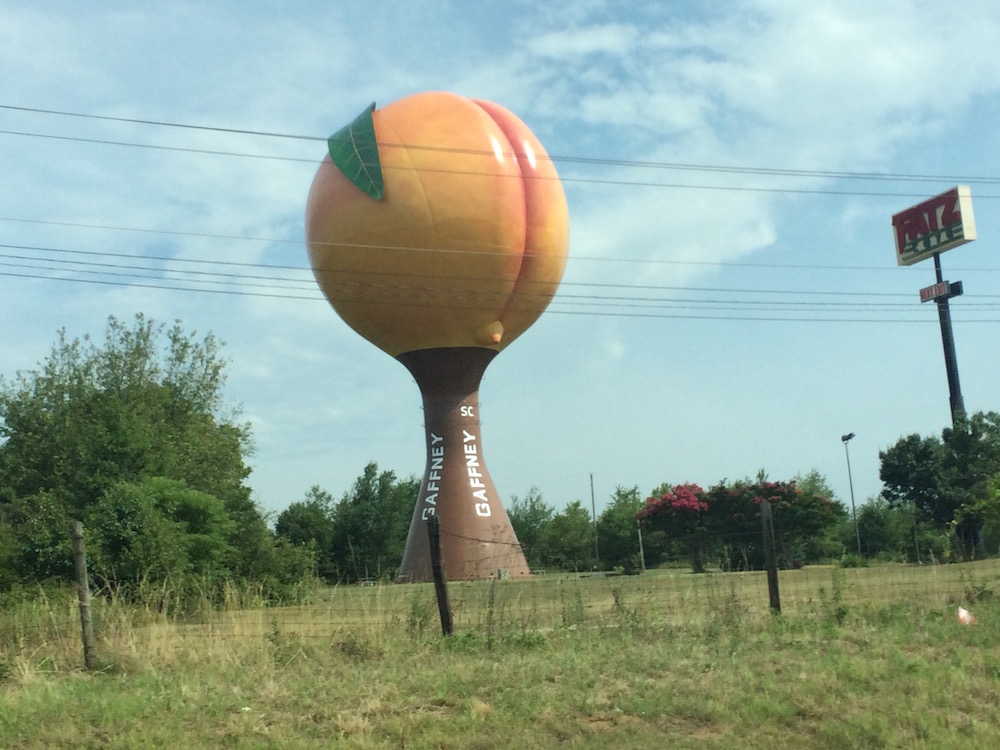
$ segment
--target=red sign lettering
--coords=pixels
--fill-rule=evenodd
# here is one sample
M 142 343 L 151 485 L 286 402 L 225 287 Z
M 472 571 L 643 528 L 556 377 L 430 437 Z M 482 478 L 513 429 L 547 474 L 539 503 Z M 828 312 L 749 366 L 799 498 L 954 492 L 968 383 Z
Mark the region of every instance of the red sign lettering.
M 967 187 L 957 187 L 949 191 L 934 197 L 894 215 L 892 220 L 895 236 L 898 263 L 908 265 L 976 238 L 971 209 L 971 196 Z

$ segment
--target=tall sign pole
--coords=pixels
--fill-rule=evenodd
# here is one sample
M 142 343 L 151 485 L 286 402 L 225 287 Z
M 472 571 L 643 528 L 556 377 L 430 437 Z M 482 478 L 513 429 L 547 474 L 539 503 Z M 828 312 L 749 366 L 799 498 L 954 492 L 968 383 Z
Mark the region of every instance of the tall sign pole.
M 963 290 L 961 281 L 951 284 L 943 280 L 939 253 L 934 253 L 934 260 L 937 283 L 943 285 L 945 289 L 945 293 L 935 297 L 939 318 L 949 391 L 949 398 L 953 424 L 960 414 L 964 414 L 965 410 L 961 390 L 949 305 L 949 298 L 962 294 Z
M 976 239 L 976 230 L 972 207 L 971 191 L 968 186 L 959 186 L 894 215 L 892 219 L 898 265 L 911 265 L 930 257 L 934 258 L 936 283 L 920 290 L 920 302 L 935 301 L 938 311 L 949 390 L 949 396 L 953 425 L 964 413 L 964 403 L 961 392 L 948 299 L 963 294 L 962 282 L 951 283 L 943 279 L 940 261 L 940 253 Z

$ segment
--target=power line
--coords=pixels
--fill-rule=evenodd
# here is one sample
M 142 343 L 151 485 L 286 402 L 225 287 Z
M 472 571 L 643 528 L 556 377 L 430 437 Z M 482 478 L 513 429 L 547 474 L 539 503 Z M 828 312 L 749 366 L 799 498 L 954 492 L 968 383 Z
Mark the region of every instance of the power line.
M 705 261 L 686 259 L 634 258 L 625 257 L 585 256 L 574 254 L 572 258 L 573 262 L 603 262 L 607 263 L 680 266 L 734 267 L 752 269 L 789 269 L 812 270 L 917 272 L 921 269 L 917 267 L 835 265 L 831 264 L 749 263 L 734 261 Z M 147 228 L 112 225 L 0 216 L 0 222 L 24 223 L 48 226 L 122 232 L 129 232 L 205 239 L 253 242 L 301 246 L 303 239 L 295 239 Z M 494 254 L 506 255 L 506 251 L 463 250 L 440 248 L 376 244 L 361 244 L 315 243 L 322 246 L 362 248 L 368 250 L 406 250 L 416 252 L 489 255 Z M 985 272 L 1000 271 L 1000 268 L 953 267 L 951 272 Z M 269 268 L 299 269 L 299 267 L 274 265 Z M 0 247 L 26 248 L 26 246 L 0 244 Z M 192 261 L 187 262 L 223 262 L 219 261 Z
M 635 169 L 672 170 L 745 175 L 871 181 L 922 182 L 957 182 L 983 184 L 1000 184 L 999 176 L 940 175 L 781 168 L 774 167 L 702 164 L 547 154 L 551 162 Z M 0 109 L 48 115 L 151 126 L 314 142 L 326 142 L 326 137 L 136 118 L 130 118 L 0 104 Z M 897 193 L 769 188 L 738 186 L 711 186 L 623 180 L 609 180 L 563 177 L 564 182 L 594 182 L 604 184 L 691 189 L 735 190 L 769 192 L 873 196 L 915 197 L 911 194 Z M 304 162 L 316 162 L 311 159 L 157 145 L 20 131 L 2 130 L 3 134 L 182 152 Z M 457 149 L 416 144 L 381 144 L 415 150 L 446 151 L 494 158 L 495 154 L 492 150 Z M 996 198 L 1000 196 L 980 195 L 979 199 Z
M 283 156 L 203 149 L 184 147 L 148 144 L 83 137 L 46 134 L 7 130 L 0 130 L 0 134 L 27 137 L 83 143 L 155 150 L 208 155 L 212 155 L 295 162 L 316 164 L 319 160 L 315 158 L 287 157 Z
M 311 136 L 283 133 L 181 123 L 166 121 L 90 114 L 84 113 L 0 104 L 0 109 L 38 114 L 78 118 L 152 126 L 220 132 L 225 133 L 313 141 L 325 141 L 326 138 Z
M 599 282 L 566 282 L 552 303 L 561 308 L 604 306 L 645 309 L 656 307 L 694 309 L 832 311 L 914 311 L 910 294 L 894 293 L 711 287 L 688 287 L 665 285 L 612 284 Z M 1 265 L 57 273 L 83 273 L 144 280 L 154 279 L 175 285 L 180 282 L 258 288 L 275 293 L 283 291 L 318 291 L 310 269 L 301 267 L 135 255 L 31 246 L 0 245 L 59 256 L 114 258 L 120 262 L 66 259 L 16 253 L 0 253 Z M 359 294 L 376 299 L 382 304 L 412 304 L 398 299 L 428 293 L 439 295 L 452 282 L 455 304 L 463 297 L 492 298 L 505 297 L 506 293 L 493 290 L 490 278 L 387 273 L 393 283 L 377 281 L 379 274 L 359 273 L 357 282 L 346 279 L 331 286 L 356 302 Z M 183 265 L 247 269 L 258 271 L 297 271 L 302 274 L 299 278 L 215 270 L 193 270 Z M 965 302 L 961 309 L 994 310 L 997 304 L 988 302 Z M 532 307 L 531 301 L 540 299 L 526 290 L 518 296 L 522 303 Z M 724 298 L 707 298 L 696 296 L 703 293 L 738 295 Z M 1000 295 L 968 295 L 973 300 L 998 299 Z M 136 265 L 148 261 L 164 262 L 168 267 Z M 848 301 L 817 301 L 817 297 L 843 298 Z M 615 295 L 598 292 L 613 291 L 629 293 Z M 747 295 L 772 299 L 744 299 Z M 661 296 L 677 292 L 684 296 Z M 893 303 L 884 299 L 908 300 Z M 801 299 L 775 299 L 777 296 Z M 651 291 L 660 296 L 648 296 Z
M 176 285 L 160 286 L 143 283 L 124 283 L 106 280 L 57 277 L 20 273 L 4 273 L 0 275 L 33 278 L 57 278 L 61 280 L 75 280 L 83 282 L 168 289 L 180 291 L 195 291 L 279 297 L 316 300 L 319 296 L 299 297 L 276 292 L 295 290 L 295 285 L 306 284 L 310 290 L 316 291 L 313 280 L 294 279 L 210 270 L 202 271 L 142 266 L 133 263 L 155 261 L 172 264 L 185 263 L 199 263 L 222 267 L 264 269 L 274 271 L 311 272 L 310 268 L 301 266 L 271 265 L 202 259 L 185 259 L 157 256 L 137 256 L 121 253 L 87 251 L 0 244 L 0 247 L 58 254 L 87 255 L 125 260 L 134 264 L 70 260 L 57 261 L 51 259 L 9 254 L 0 256 L 23 263 L 4 263 L 0 265 L 61 273 L 91 274 L 162 282 L 167 285 L 172 282 L 203 285 L 191 287 L 181 287 Z M 564 291 L 574 286 L 596 289 L 620 289 L 635 292 L 640 290 L 671 291 L 682 291 L 686 294 L 709 292 L 733 294 L 793 295 L 786 290 L 732 289 L 684 286 L 672 287 L 653 285 L 590 283 L 585 282 L 562 282 L 562 291 L 552 303 L 557 306 L 570 307 L 602 306 L 602 313 L 583 309 L 563 309 L 557 311 L 566 314 L 603 314 L 634 317 L 661 317 L 648 312 L 650 307 L 670 307 L 688 310 L 716 307 L 715 311 L 754 308 L 758 311 L 769 310 L 795 310 L 802 312 L 829 310 L 863 309 L 876 310 L 911 309 L 907 304 L 878 302 L 811 302 L 774 299 L 769 301 L 729 299 L 665 299 L 661 297 L 621 296 L 568 293 Z M 697 171 L 713 173 L 804 178 L 917 181 L 957 180 L 967 182 L 1000 183 L 999 177 L 966 177 L 848 172 L 709 165 L 565 156 L 555 156 L 552 160 L 584 165 L 663 170 Z M 0 109 L 19 111 L 52 116 L 73 117 L 160 127 L 193 129 L 197 130 L 322 142 L 324 138 L 275 132 L 197 125 L 146 119 L 126 118 L 4 105 L 0 104 Z M 807 264 L 746 263 L 731 261 L 709 261 L 636 258 L 583 257 L 574 254 L 573 262 L 606 262 L 651 265 L 678 265 L 727 266 L 758 269 L 857 270 L 899 270 L 895 267 L 871 266 L 842 266 Z M 301 240 L 269 237 L 253 237 L 173 230 L 162 230 L 134 227 L 64 222 L 55 220 L 0 217 L 0 221 L 30 223 L 39 225 L 110 231 L 135 232 L 245 242 L 257 242 L 301 245 Z M 103 144 L 115 146 L 148 148 L 201 154 L 270 159 L 314 163 L 318 160 L 269 155 L 242 153 L 104 140 L 100 139 L 3 130 L 1 134 Z M 570 177 L 564 177 L 563 181 L 593 182 L 597 183 L 687 189 L 711 189 L 762 192 L 809 193 L 855 195 L 899 195 L 895 194 L 837 190 L 778 188 L 739 186 L 677 185 L 658 182 Z M 360 280 L 356 282 L 343 281 L 338 284 L 339 288 L 355 293 L 360 290 L 367 294 L 406 296 L 430 291 L 438 295 L 442 290 L 437 286 L 421 286 L 419 275 L 385 272 L 394 280 L 406 277 L 411 283 L 378 284 Z M 795 290 L 794 295 L 821 295 L 899 297 L 909 297 L 909 295 L 886 293 L 863 293 L 810 290 Z M 365 248 L 373 250 L 404 250 L 422 252 L 467 254 L 471 251 L 439 248 L 413 248 L 398 246 L 372 245 Z M 425 147 L 409 145 L 404 148 L 456 151 L 493 157 L 493 151 L 462 150 L 434 147 Z M 465 286 L 489 280 L 484 278 L 457 278 L 453 280 Z M 492 294 L 488 291 L 465 288 L 455 294 Z M 205 289 L 204 285 L 235 286 L 237 290 Z M 991 309 L 990 303 L 966 303 L 963 308 L 975 307 Z M 628 308 L 645 310 L 641 313 L 621 312 Z M 268 292 L 251 292 L 248 288 L 264 289 Z M 25 265 L 29 262 L 44 263 L 49 265 Z M 952 269 L 978 271 L 999 269 Z M 358 278 L 370 278 L 372 274 L 363 274 Z M 435 275 L 434 280 L 443 281 L 441 275 Z M 475 251 L 488 254 L 501 251 L 487 251 Z M 799 319 L 817 321 L 816 317 Z M 467 171 L 462 174 L 485 174 Z M 618 312 L 610 312 L 609 308 L 616 308 Z M 795 320 L 787 317 L 775 320 Z M 867 320 L 855 322 L 884 322 Z M 317 269 L 316 274 L 322 274 L 322 269 Z M 692 317 L 671 315 L 666 317 Z M 906 321 L 883 321 L 888 322 L 910 322 Z M 763 320 L 770 318 L 749 318 Z
M 115 253 L 104 251 L 78 250 L 40 246 L 0 243 L 0 248 L 53 254 L 117 259 L 129 262 L 135 261 L 142 262 L 155 261 L 179 265 L 214 266 L 229 268 L 242 268 L 265 271 L 294 271 L 303 274 L 304 278 L 293 278 L 230 273 L 218 271 L 205 272 L 180 269 L 165 269 L 136 266 L 125 263 L 104 263 L 66 260 L 65 263 L 156 271 L 172 270 L 179 273 L 280 282 L 314 285 L 313 270 L 307 266 L 294 266 L 244 262 Z M 560 289 L 586 288 L 614 290 L 695 293 L 715 293 L 748 295 L 819 296 L 911 299 L 912 294 L 888 292 L 851 291 L 715 287 L 668 285 L 562 281 Z M 373 272 L 355 273 L 359 279 L 386 277 L 397 279 L 404 276 L 416 283 L 423 280 L 488 283 L 494 281 L 490 277 L 460 276 L 443 276 L 439 274 L 403 274 L 391 271 Z M 44 260 L 48 262 L 58 262 L 31 255 L 0 253 L 0 257 L 21 260 Z M 1000 295 L 970 295 L 966 298 L 992 298 Z M 565 299 L 576 296 L 591 297 L 564 292 L 559 295 Z M 372 287 L 385 286 L 371 282 Z M 354 285 L 365 285 L 363 280 Z
M 917 198 L 924 196 L 920 193 L 802 188 L 763 187 L 757 186 L 659 182 L 653 181 L 564 176 L 533 176 L 532 179 L 557 181 L 570 184 L 593 184 L 626 187 L 642 187 L 681 190 L 701 190 L 810 195 Z M 635 167 L 758 175 L 802 177 L 822 177 L 831 179 L 940 181 L 944 178 L 909 176 L 870 175 L 844 172 L 840 173 L 815 170 L 784 170 L 772 168 L 748 168 L 702 165 L 660 164 L 577 157 L 551 157 L 552 161 L 625 167 Z M 320 160 L 316 158 L 291 157 L 116 141 L 91 138 L 0 130 L 1 134 L 174 152 L 318 164 Z M 521 175 L 507 175 L 490 172 L 422 167 L 422 172 L 497 178 L 523 179 Z M 992 184 L 1000 179 L 954 178 L 950 181 Z M 383 147 L 399 147 L 415 150 L 446 150 L 415 145 L 383 144 Z M 976 195 L 979 200 L 1000 198 L 1000 195 Z M 393 167 L 382 164 L 383 171 L 409 167 Z M 493 152 L 481 152 L 483 156 L 494 156 Z M 448 149 L 455 152 L 464 150 Z
M 567 315 L 586 315 L 602 317 L 774 322 L 909 323 L 934 323 L 933 318 L 874 318 L 767 317 L 758 315 L 742 316 L 687 314 L 648 312 L 648 305 L 631 305 L 646 311 L 640 312 L 622 311 L 629 308 L 628 304 L 616 303 L 609 306 L 605 298 L 595 298 L 588 303 L 590 309 L 564 309 L 564 304 L 558 297 L 549 305 L 548 312 Z M 238 286 L 232 281 L 197 280 L 183 279 L 174 283 L 169 279 L 103 271 L 92 273 L 119 278 L 139 278 L 139 283 L 114 280 L 44 275 L 18 272 L 0 272 L 2 276 L 90 283 L 123 287 L 147 288 L 174 291 L 196 292 L 296 300 L 323 301 L 322 297 L 317 294 L 307 296 L 275 292 L 247 291 L 245 286 L 269 289 L 267 285 L 249 285 Z M 427 302 L 421 302 L 421 289 L 413 288 L 402 290 L 397 288 L 388 290 L 394 296 L 368 300 L 351 297 L 351 302 L 376 304 L 382 306 L 388 303 L 414 307 L 433 306 Z M 456 301 L 448 305 L 450 309 L 483 309 L 476 305 L 462 304 Z M 681 311 L 689 312 L 698 310 L 698 300 L 675 301 L 689 305 Z M 192 283 L 223 285 L 234 287 L 221 289 L 203 286 L 179 286 Z M 966 323 L 1000 322 L 1000 319 L 967 319 L 959 322 Z M 417 300 L 400 301 L 400 291 L 411 293 Z M 818 309 L 806 307 L 790 311 L 800 314 Z M 55 269 L 26 266 L 31 270 L 61 270 Z M 854 312 L 856 308 L 848 303 L 846 312 Z M 0 263 L 4 266 L 21 267 L 20 264 Z M 739 310 L 738 306 L 720 310 Z M 374 287 L 384 294 L 387 289 Z M 830 308 L 822 308 L 822 312 L 830 312 Z M 148 283 L 155 280 L 163 283 Z

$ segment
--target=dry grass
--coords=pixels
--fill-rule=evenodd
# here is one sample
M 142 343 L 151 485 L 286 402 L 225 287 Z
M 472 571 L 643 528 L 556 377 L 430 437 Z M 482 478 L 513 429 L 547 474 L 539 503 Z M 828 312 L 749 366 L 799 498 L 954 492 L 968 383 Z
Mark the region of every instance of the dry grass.
M 992 593 L 1000 591 L 1000 562 L 928 568 L 897 566 L 852 570 L 814 568 L 781 574 L 783 616 L 769 615 L 765 582 L 759 574 L 694 575 L 671 571 L 642 577 L 590 578 L 551 577 L 521 582 L 452 584 L 458 635 L 442 640 L 431 586 L 335 587 L 310 607 L 241 608 L 248 597 L 232 596 L 229 608 L 184 624 L 155 612 L 106 601 L 95 607 L 102 672 L 82 672 L 78 626 L 73 596 L 35 597 L 0 612 L 0 745 L 6 748 L 96 747 L 358 747 L 508 747 L 749 748 L 1000 747 L 1000 608 Z M 977 625 L 961 626 L 953 614 L 960 601 L 975 611 Z

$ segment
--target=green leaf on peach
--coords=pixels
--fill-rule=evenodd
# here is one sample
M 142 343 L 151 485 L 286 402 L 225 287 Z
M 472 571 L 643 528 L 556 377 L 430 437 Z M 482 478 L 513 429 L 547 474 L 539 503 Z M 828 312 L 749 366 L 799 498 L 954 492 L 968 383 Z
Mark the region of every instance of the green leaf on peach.
M 332 161 L 349 180 L 375 200 L 380 200 L 384 193 L 384 185 L 372 116 L 375 106 L 374 102 L 352 122 L 329 137 L 328 142 L 329 153 Z

